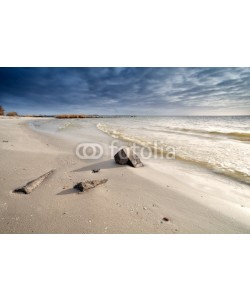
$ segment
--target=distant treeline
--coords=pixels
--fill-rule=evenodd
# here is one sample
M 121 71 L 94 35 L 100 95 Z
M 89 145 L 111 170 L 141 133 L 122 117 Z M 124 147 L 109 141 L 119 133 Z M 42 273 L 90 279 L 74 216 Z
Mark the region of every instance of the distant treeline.
M 59 115 L 57 115 L 54 117 L 60 119 L 77 118 L 113 118 L 136 117 L 135 115 L 92 115 L 76 114 L 63 114 Z
M 100 116 L 96 115 L 91 115 L 75 114 L 63 114 L 59 115 L 54 116 L 59 119 L 77 118 L 97 118 Z
M 133 115 L 94 115 L 76 114 L 68 114 L 50 115 L 36 115 L 32 114 L 26 115 L 18 115 L 18 113 L 16 112 L 7 112 L 5 115 L 5 111 L 3 107 L 1 105 L 0 108 L 0 116 L 4 116 L 4 115 L 13 117 L 17 116 L 26 117 L 39 117 L 37 118 L 46 117 L 50 117 L 55 118 L 62 119 L 83 118 L 115 118 L 132 117 L 136 117 Z
M 18 116 L 18 113 L 16 112 L 8 112 L 7 111 L 6 116 Z M 5 115 L 5 111 L 3 107 L 1 105 L 0 108 L 0 116 L 4 116 Z
M 2 106 L 0 106 L 0 115 L 4 115 L 4 110 Z

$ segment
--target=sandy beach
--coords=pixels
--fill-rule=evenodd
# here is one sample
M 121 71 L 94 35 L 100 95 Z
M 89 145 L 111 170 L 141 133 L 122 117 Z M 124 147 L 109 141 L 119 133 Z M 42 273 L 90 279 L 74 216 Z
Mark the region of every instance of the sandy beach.
M 7 233 L 250 233 L 250 193 L 249 186 L 209 172 L 205 170 L 179 165 L 174 162 L 170 162 L 167 168 L 157 161 L 146 161 L 144 168 L 135 168 L 117 165 L 106 153 L 99 161 L 81 160 L 74 154 L 78 141 L 68 138 L 38 132 L 31 129 L 28 125 L 29 118 L 0 118 L 0 179 L 1 183 L 0 198 L 0 233 Z M 12 193 L 14 189 L 43 174 L 51 169 L 55 169 L 55 173 L 29 195 Z M 79 193 L 73 189 L 74 184 L 85 179 L 100 179 L 107 178 L 108 182 L 84 193 Z M 113 139 L 97 129 L 89 132 L 86 128 L 79 140 L 108 144 Z M 92 169 L 102 169 L 97 173 L 92 173 Z M 162 221 L 165 217 L 169 221 Z

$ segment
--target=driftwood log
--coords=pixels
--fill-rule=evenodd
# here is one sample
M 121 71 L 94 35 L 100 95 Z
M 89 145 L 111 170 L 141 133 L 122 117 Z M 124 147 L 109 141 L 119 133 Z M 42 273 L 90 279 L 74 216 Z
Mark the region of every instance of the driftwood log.
M 29 182 L 25 185 L 14 190 L 15 193 L 20 193 L 29 194 L 36 188 L 50 175 L 55 171 L 53 170 L 50 171 L 33 180 Z
M 81 192 L 83 192 L 90 189 L 94 188 L 99 185 L 102 184 L 106 183 L 109 180 L 107 179 L 103 179 L 99 180 L 86 180 L 82 182 L 77 183 L 74 187 L 76 189 L 77 189 Z

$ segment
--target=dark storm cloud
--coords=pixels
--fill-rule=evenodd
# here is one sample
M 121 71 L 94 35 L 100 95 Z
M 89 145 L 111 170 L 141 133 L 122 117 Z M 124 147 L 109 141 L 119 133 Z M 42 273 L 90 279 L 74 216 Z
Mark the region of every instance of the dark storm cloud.
M 49 114 L 60 113 L 72 113 L 76 112 L 105 114 L 109 113 L 127 114 L 191 114 L 221 112 L 226 114 L 231 113 L 250 114 L 250 68 L 0 68 L 0 104 L 8 110 L 16 110 L 21 113 L 45 113 Z

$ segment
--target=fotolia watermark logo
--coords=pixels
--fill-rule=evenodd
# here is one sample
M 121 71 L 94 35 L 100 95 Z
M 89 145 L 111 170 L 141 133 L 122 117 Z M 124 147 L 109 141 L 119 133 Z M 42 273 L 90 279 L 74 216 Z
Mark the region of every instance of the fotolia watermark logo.
M 75 151 L 76 155 L 79 159 L 91 160 L 95 160 L 99 159 L 103 157 L 105 153 L 110 155 L 111 160 L 115 154 L 123 148 L 128 147 L 134 151 L 140 158 L 144 160 L 149 159 L 175 159 L 175 148 L 171 146 L 167 146 L 163 143 L 159 141 L 155 141 L 148 146 L 141 146 L 135 143 L 133 143 L 128 146 L 120 146 L 121 141 L 117 140 L 113 140 L 110 145 L 105 147 L 101 144 L 97 143 L 81 143 L 77 146 Z
M 76 148 L 76 154 L 78 158 L 83 159 L 98 159 L 102 157 L 104 153 L 104 149 L 103 149 L 102 145 L 101 145 L 97 143 L 80 143 Z

